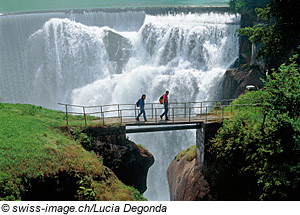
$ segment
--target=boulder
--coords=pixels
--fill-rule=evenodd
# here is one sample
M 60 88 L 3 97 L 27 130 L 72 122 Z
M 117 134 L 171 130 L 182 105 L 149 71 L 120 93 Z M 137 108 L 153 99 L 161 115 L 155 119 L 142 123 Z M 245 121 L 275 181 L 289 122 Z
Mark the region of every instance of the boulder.
M 204 176 L 201 164 L 195 158 L 190 161 L 186 160 L 185 156 L 177 160 L 176 158 L 173 160 L 168 168 L 167 173 L 170 192 L 170 201 L 187 201 L 208 200 L 212 199 L 210 192 L 210 187 Z
M 121 181 L 127 185 L 135 187 L 140 193 L 144 193 L 147 188 L 146 184 L 147 180 L 147 174 L 150 167 L 154 162 L 154 158 L 152 154 L 142 147 L 136 144 L 131 141 L 127 140 L 125 145 L 119 145 L 107 143 L 99 141 L 96 142 L 92 150 L 96 153 L 98 157 L 103 157 L 103 164 L 111 169 Z
M 231 69 L 227 70 L 224 76 L 223 82 L 222 85 L 222 99 L 229 99 L 236 98 L 240 95 L 244 93 L 245 93 L 247 85 L 251 85 L 255 86 L 256 89 L 260 89 L 263 87 L 263 83 L 260 79 L 265 79 L 265 75 L 261 72 L 259 68 L 253 66 L 253 67 L 235 69 Z

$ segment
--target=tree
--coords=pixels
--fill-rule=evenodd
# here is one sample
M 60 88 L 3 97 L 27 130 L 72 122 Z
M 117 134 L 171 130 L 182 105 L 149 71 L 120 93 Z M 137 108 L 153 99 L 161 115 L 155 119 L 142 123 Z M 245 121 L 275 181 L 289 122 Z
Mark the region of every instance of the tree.
M 300 11 L 297 5 L 299 4 L 298 0 L 273 0 L 266 8 L 262 9 L 256 9 L 258 16 L 265 21 L 261 23 L 252 27 L 247 27 L 239 30 L 239 36 L 248 36 L 250 41 L 255 44 L 261 45 L 261 48 L 257 56 L 264 58 L 267 64 L 271 68 L 277 68 L 279 65 L 288 61 L 289 57 L 295 53 L 296 49 L 299 45 L 300 31 L 299 24 L 300 26 Z M 245 0 L 235 0 L 238 1 L 247 1 Z
M 242 15 L 241 18 L 241 28 L 248 27 L 252 27 L 255 23 L 259 21 L 259 19 L 255 11 L 256 8 L 262 8 L 267 7 L 265 6 L 273 1 L 271 0 L 230 0 L 229 3 L 231 10 Z M 241 64 L 248 63 L 248 65 L 251 61 L 252 55 L 251 56 L 252 49 L 252 45 L 247 36 L 240 35 L 240 51 L 241 55 L 240 58 L 240 62 Z
M 255 9 L 258 8 L 262 8 L 267 7 L 265 6 L 273 1 L 271 0 L 230 0 L 229 3 L 230 8 L 236 12 L 244 15 L 246 14 L 254 16 L 256 16 Z

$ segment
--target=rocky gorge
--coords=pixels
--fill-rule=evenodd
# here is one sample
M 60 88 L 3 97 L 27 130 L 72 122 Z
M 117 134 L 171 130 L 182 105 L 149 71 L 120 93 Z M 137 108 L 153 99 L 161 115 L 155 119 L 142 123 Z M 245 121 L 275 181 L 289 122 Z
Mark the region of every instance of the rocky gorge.
M 106 127 L 98 126 L 96 127 L 89 127 L 85 130 L 83 132 L 87 134 L 91 139 L 92 144 L 88 148 L 88 150 L 95 152 L 96 155 L 103 160 L 103 164 L 114 172 L 119 179 L 125 184 L 129 186 L 132 186 L 137 189 L 140 193 L 144 193 L 147 188 L 146 184 L 148 171 L 154 162 L 154 158 L 152 154 L 146 149 L 140 145 L 138 145 L 126 138 L 125 130 L 125 126 L 116 126 Z

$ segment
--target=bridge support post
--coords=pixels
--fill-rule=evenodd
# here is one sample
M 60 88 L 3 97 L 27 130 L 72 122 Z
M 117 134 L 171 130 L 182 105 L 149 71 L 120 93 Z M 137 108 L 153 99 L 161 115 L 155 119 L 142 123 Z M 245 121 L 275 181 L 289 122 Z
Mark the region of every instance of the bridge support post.
M 196 131 L 196 147 L 197 161 L 201 163 L 202 164 L 204 163 L 204 159 L 205 145 L 205 127 L 204 123 L 201 123 Z
M 222 125 L 224 123 L 220 122 L 217 122 L 213 123 L 201 123 L 197 124 L 196 137 L 196 147 L 197 161 L 201 163 L 202 164 L 204 164 L 205 160 L 205 151 L 206 151 L 205 147 L 208 143 L 208 141 L 214 137 L 219 129 Z

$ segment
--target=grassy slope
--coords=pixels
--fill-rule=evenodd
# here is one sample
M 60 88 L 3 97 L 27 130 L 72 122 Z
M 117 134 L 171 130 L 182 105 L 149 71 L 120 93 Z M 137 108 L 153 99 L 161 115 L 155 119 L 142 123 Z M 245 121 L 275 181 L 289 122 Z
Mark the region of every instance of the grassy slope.
M 114 200 L 134 200 L 132 189 L 122 184 L 109 169 L 103 166 L 102 162 L 98 159 L 94 153 L 88 152 L 83 149 L 80 144 L 69 137 L 58 127 L 65 126 L 64 115 L 59 112 L 45 109 L 31 105 L 15 104 L 4 104 L 0 103 L 0 200 L 20 200 L 22 195 L 27 192 L 24 184 L 33 179 L 42 179 L 45 177 L 52 177 L 61 172 L 66 172 L 73 177 L 77 177 L 81 187 L 78 191 L 77 199 Z M 92 189 L 84 192 L 85 187 Z M 73 117 L 72 121 L 76 121 L 77 117 Z

